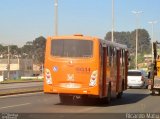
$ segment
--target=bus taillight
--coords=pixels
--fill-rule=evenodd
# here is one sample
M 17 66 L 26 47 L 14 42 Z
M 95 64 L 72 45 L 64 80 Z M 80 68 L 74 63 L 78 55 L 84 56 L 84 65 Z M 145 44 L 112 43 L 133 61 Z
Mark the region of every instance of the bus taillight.
M 98 72 L 97 71 L 93 71 L 91 75 L 89 86 L 92 87 L 96 85 L 97 78 Z
M 45 72 L 46 84 L 52 84 L 52 79 L 51 74 L 49 69 L 45 69 Z

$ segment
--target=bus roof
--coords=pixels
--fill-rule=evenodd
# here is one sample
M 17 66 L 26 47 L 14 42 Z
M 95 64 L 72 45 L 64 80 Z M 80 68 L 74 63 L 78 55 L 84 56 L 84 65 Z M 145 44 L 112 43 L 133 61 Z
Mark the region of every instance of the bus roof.
M 100 38 L 89 36 L 85 36 L 81 34 L 73 34 L 75 35 L 70 35 L 58 36 L 48 37 L 51 39 L 85 39 L 83 40 L 87 39 L 85 40 L 91 40 L 98 39 Z
M 114 42 L 105 40 L 101 40 L 101 41 L 103 47 L 110 46 L 116 47 L 117 49 L 121 48 L 124 49 L 128 49 L 126 45 L 121 44 Z
M 125 45 L 114 42 L 109 41 L 100 39 L 101 38 L 90 36 L 85 36 L 82 34 L 73 34 L 75 35 L 70 35 L 58 36 L 48 37 L 51 39 L 77 39 L 92 40 L 99 40 L 101 43 L 103 47 L 110 46 L 116 47 L 118 49 L 122 48 L 123 49 L 127 49 L 127 46 Z

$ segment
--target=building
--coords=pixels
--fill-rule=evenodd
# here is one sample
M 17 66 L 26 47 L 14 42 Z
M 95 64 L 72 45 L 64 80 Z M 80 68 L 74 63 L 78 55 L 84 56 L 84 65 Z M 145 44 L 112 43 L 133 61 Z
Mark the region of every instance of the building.
M 0 59 L 0 74 L 1 80 L 3 79 L 7 79 L 8 77 L 8 72 L 9 70 L 9 75 L 10 79 L 18 79 L 22 76 L 32 76 L 33 74 L 33 60 L 31 59 L 10 59 L 8 64 L 8 59 Z M 9 67 L 10 67 L 8 71 L 8 65 L 9 63 Z

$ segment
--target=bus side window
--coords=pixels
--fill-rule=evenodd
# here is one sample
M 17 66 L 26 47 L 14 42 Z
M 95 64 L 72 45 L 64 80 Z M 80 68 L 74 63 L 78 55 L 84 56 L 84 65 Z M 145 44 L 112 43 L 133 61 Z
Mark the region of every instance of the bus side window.
M 112 49 L 110 49 L 111 55 L 110 54 L 111 61 L 111 65 L 109 66 L 113 67 L 113 60 L 114 48 L 113 47 L 109 47 Z
M 107 51 L 106 50 L 107 61 L 107 65 L 105 66 L 109 66 L 109 47 L 108 45 L 106 49 Z
M 109 57 L 109 66 L 112 66 L 112 49 L 109 45 L 108 49 Z
M 121 53 L 122 61 L 122 71 L 124 77 L 125 74 L 125 51 L 126 50 L 122 49 L 122 55 Z
M 122 64 L 123 67 L 124 65 L 124 57 L 123 50 L 122 48 L 121 52 Z
M 123 48 L 123 66 L 125 66 L 125 50 Z
M 100 47 L 99 51 L 100 55 L 99 53 L 99 57 L 101 60 L 100 61 L 101 67 L 103 64 L 103 48 L 101 43 L 100 46 L 98 47 Z
M 120 49 L 120 66 L 122 66 L 122 59 L 123 61 L 122 53 L 122 49 Z
M 117 56 L 116 52 L 117 54 L 116 49 L 114 46 L 113 55 L 113 60 L 114 66 L 115 68 L 117 64 L 116 59 L 116 54 Z

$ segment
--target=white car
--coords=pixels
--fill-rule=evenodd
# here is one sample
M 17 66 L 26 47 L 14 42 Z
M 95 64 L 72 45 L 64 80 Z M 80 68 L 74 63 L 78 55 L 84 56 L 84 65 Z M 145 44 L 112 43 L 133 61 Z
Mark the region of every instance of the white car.
M 128 87 L 130 88 L 135 87 L 139 87 L 144 88 L 142 87 L 147 88 L 148 86 L 148 76 L 146 72 L 142 70 L 128 70 L 128 78 L 127 76 L 128 82 Z

